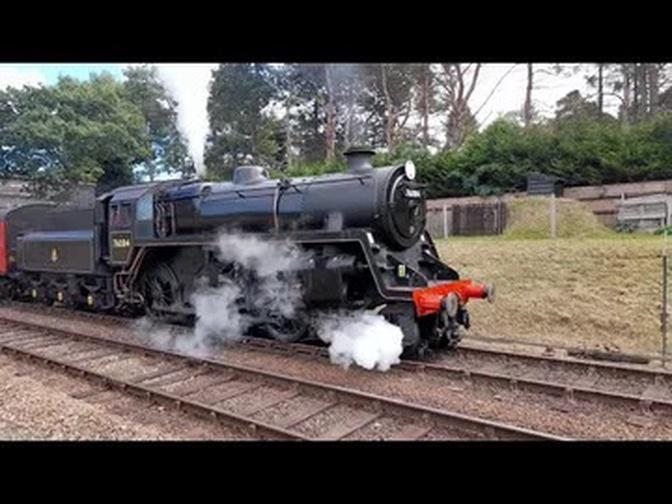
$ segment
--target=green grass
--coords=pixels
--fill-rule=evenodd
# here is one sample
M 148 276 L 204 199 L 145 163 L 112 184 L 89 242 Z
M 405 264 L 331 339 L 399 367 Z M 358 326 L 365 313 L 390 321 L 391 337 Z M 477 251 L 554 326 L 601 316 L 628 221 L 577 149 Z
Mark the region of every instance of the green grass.
M 542 239 L 549 238 L 551 231 L 550 217 L 551 199 L 546 197 L 528 197 L 511 200 L 507 205 L 508 209 L 507 225 L 503 237 L 513 239 Z M 556 198 L 555 202 L 556 210 L 556 236 L 562 238 L 588 238 L 606 237 L 616 234 L 601 223 L 589 208 L 584 204 L 575 200 L 560 198 Z

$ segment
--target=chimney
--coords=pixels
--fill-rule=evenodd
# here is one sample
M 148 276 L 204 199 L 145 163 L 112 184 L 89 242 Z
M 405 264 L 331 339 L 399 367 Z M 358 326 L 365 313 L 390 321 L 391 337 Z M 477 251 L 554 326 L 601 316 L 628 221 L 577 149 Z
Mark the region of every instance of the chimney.
M 370 170 L 373 168 L 369 160 L 377 153 L 373 149 L 364 147 L 353 147 L 344 152 L 347 162 L 347 172 L 353 172 L 357 173 Z

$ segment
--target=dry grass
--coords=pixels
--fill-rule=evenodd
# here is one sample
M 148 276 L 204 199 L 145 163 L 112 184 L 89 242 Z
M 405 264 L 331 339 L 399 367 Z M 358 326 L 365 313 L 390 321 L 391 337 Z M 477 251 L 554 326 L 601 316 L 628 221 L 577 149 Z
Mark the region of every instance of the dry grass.
M 527 238 L 544 239 L 550 237 L 550 208 L 551 200 L 546 197 L 528 197 L 513 200 L 508 203 L 508 213 L 507 226 L 504 237 L 518 239 Z M 561 198 L 556 198 L 556 236 L 563 238 L 583 238 L 609 237 L 615 233 L 603 225 L 586 205 L 576 200 Z
M 459 271 L 462 277 L 496 284 L 497 298 L 494 304 L 471 300 L 472 334 L 481 336 L 515 338 L 560 345 L 596 347 L 632 352 L 659 353 L 661 346 L 660 325 L 661 263 L 660 256 L 664 239 L 656 236 L 637 236 L 612 233 L 610 238 L 525 240 L 498 237 L 456 238 L 438 241 L 437 245 L 444 260 Z

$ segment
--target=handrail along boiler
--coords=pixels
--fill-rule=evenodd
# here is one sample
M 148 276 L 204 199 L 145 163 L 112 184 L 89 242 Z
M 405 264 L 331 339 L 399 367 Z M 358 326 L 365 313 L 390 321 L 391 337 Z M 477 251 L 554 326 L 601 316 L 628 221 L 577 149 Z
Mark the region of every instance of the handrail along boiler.
M 429 347 L 454 347 L 470 324 L 466 305 L 470 298 L 493 299 L 494 289 L 460 278 L 457 271 L 442 262 L 427 229 L 423 186 L 416 182 L 413 162 L 373 169 L 370 161 L 373 151 L 357 147 L 346 152 L 347 170 L 343 173 L 312 177 L 270 179 L 262 166 L 237 167 L 231 182 L 173 181 L 122 187 L 98 197 L 94 208 L 62 208 L 49 205 L 26 205 L 0 216 L 0 288 L 3 296 L 59 303 L 95 310 L 144 310 L 154 316 L 182 322 L 195 316 L 192 297 L 201 285 L 217 286 L 223 277 L 239 282 L 243 291 L 241 310 L 251 311 L 259 323 L 254 327 L 266 334 L 282 334 L 289 339 L 311 338 L 310 314 L 318 310 L 373 310 L 403 329 L 405 350 L 417 354 Z M 221 232 L 253 235 L 261 240 L 288 240 L 304 252 L 300 269 L 286 274 L 300 284 L 304 309 L 293 321 L 260 309 L 251 302 L 254 295 L 254 274 L 225 259 L 214 243 Z

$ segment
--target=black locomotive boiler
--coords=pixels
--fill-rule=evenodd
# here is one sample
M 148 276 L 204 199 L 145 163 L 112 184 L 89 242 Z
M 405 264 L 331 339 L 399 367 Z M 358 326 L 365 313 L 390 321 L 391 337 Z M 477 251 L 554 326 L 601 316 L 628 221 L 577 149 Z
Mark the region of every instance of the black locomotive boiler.
M 305 314 L 315 310 L 374 310 L 402 329 L 405 349 L 413 354 L 430 347 L 454 347 L 459 341 L 462 331 L 470 326 L 466 305 L 470 298 L 493 298 L 492 289 L 460 278 L 457 272 L 439 259 L 434 243 L 425 228 L 426 209 L 422 186 L 416 182 L 413 162 L 374 169 L 369 162 L 374 151 L 353 148 L 346 153 L 348 167 L 346 173 L 290 179 L 270 179 L 260 166 L 237 167 L 231 182 L 173 181 L 122 187 L 97 198 L 94 208 L 66 209 L 45 205 L 31 205 L 17 208 L 0 217 L 0 287 L 5 297 L 29 299 L 103 311 L 143 310 L 154 316 L 183 321 L 194 317 L 193 295 L 203 284 L 215 287 L 227 276 L 240 275 L 240 270 L 216 249 L 216 238 L 223 232 L 233 232 L 266 240 L 290 241 L 308 258 L 293 275 L 299 278 Z M 260 327 L 265 325 L 299 340 L 311 333 L 302 320 L 290 320 L 262 310 L 256 314 Z M 246 277 L 247 293 L 251 277 Z

